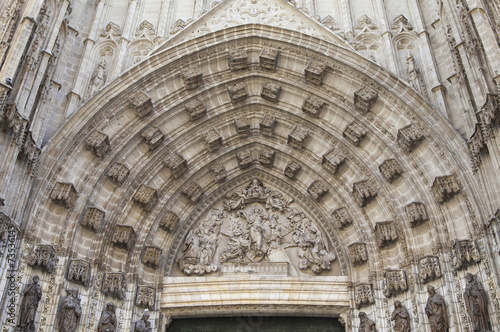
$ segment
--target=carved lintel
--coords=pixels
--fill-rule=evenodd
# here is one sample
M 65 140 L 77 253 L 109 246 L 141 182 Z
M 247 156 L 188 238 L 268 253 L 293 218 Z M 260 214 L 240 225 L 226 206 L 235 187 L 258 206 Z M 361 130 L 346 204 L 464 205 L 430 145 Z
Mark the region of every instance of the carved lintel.
M 441 204 L 447 201 L 453 197 L 460 192 L 460 187 L 454 175 L 436 177 L 431 188 L 431 190 L 437 203 Z
M 364 306 L 366 306 L 370 305 L 374 303 L 374 296 L 372 288 L 372 284 L 366 283 L 360 283 L 356 285 L 355 285 L 354 289 L 355 297 L 355 302 L 356 306 L 358 309 Z
M 421 142 L 425 138 L 422 132 L 415 124 L 410 124 L 398 130 L 398 133 L 396 141 L 399 147 L 406 153 L 413 151 Z
M 307 190 L 310 195 L 316 200 L 318 201 L 329 192 L 328 188 L 319 180 L 314 180 L 310 185 Z
M 380 166 L 379 164 L 379 169 L 381 173 L 385 180 L 391 183 L 397 179 L 404 172 L 398 162 L 394 159 L 386 159 Z
M 317 85 L 321 85 L 323 82 L 324 77 L 327 68 L 326 63 L 311 59 L 308 63 L 305 69 L 305 79 L 307 83 L 311 83 Z
M 162 220 L 159 225 L 161 228 L 169 232 L 173 231 L 180 219 L 177 214 L 171 211 L 166 211 L 166 212 Z
M 95 232 L 97 232 L 99 229 L 103 221 L 105 216 L 105 212 L 102 210 L 96 207 L 89 207 L 86 211 L 86 212 L 81 221 L 81 226 L 89 229 Z
M 383 292 L 384 296 L 389 297 L 405 291 L 408 289 L 408 285 L 406 276 L 406 272 L 403 270 L 385 270 L 384 275 L 385 280 L 384 281 L 384 287 Z
M 113 164 L 109 170 L 107 175 L 109 179 L 113 182 L 118 185 L 121 185 L 127 178 L 130 172 L 130 171 L 126 165 L 118 162 Z
M 456 240 L 453 246 L 452 261 L 452 265 L 455 270 L 459 270 L 471 265 L 475 264 L 480 262 L 481 260 L 479 249 L 475 240 Z
M 152 267 L 156 269 L 160 264 L 160 262 L 162 251 L 163 250 L 158 247 L 154 246 L 144 246 L 143 250 L 142 261 L 145 265 Z
M 94 131 L 91 136 L 87 138 L 86 143 L 86 148 L 93 153 L 97 157 L 101 158 L 109 151 L 111 147 L 108 135 L 99 131 Z
M 58 260 L 54 247 L 51 245 L 46 245 L 40 244 L 36 245 L 35 249 L 27 259 L 27 264 L 33 267 L 37 267 L 46 271 L 51 274 L 55 273 L 56 271 Z
M 212 174 L 217 182 L 224 182 L 227 177 L 227 173 L 223 164 L 216 164 L 212 166 L 211 165 L 211 170 Z
M 203 75 L 199 67 L 195 66 L 190 66 L 188 67 L 182 68 L 181 72 L 181 76 L 185 85 L 186 89 L 190 90 L 195 89 L 203 85 Z
M 112 243 L 118 247 L 123 248 L 127 250 L 132 250 L 134 246 L 135 242 L 136 235 L 133 227 L 125 225 L 116 225 L 113 234 L 112 239 Z
M 205 116 L 207 112 L 207 110 L 203 102 L 200 100 L 195 99 L 195 100 L 188 102 L 185 106 L 185 108 L 189 115 L 191 121 L 194 121 L 201 118 Z
M 332 150 L 323 156 L 322 160 L 322 164 L 325 169 L 331 173 L 334 174 L 336 173 L 338 169 L 345 160 L 346 158 L 346 153 L 342 148 L 338 147 L 337 147 Z
M 271 115 L 266 114 L 261 120 L 259 125 L 261 134 L 268 137 L 272 137 L 276 124 L 276 117 Z
M 175 179 L 179 178 L 188 170 L 188 166 L 187 161 L 184 157 L 177 152 L 172 152 L 164 161 L 164 165 L 171 170 L 171 174 Z
M 147 212 L 149 212 L 156 204 L 158 200 L 158 196 L 156 190 L 145 185 L 142 185 L 136 193 L 133 198 L 133 200 L 143 206 L 143 209 Z
M 406 216 L 410 224 L 410 227 L 414 227 L 418 225 L 427 221 L 428 220 L 428 216 L 425 205 L 423 203 L 417 202 L 412 202 L 405 207 Z
M 281 92 L 281 87 L 280 85 L 275 83 L 268 82 L 263 84 L 261 93 L 261 97 L 272 102 L 278 102 L 279 97 Z
M 241 102 L 241 101 L 245 100 L 248 96 L 245 86 L 242 82 L 232 85 L 228 86 L 227 89 L 232 102 L 233 103 Z
M 75 187 L 71 183 L 57 182 L 52 191 L 50 197 L 53 202 L 59 205 L 63 206 L 67 208 L 72 208 L 76 200 L 77 194 Z
M 192 204 L 193 202 L 193 204 L 198 202 L 202 196 L 204 192 L 200 185 L 194 182 L 192 182 L 186 186 L 182 191 L 182 193 L 185 197 L 189 199 Z
M 353 243 L 348 246 L 349 254 L 350 259 L 352 264 L 355 266 L 364 264 L 367 260 L 367 254 L 366 247 L 365 243 L 358 242 L 354 242 L 356 243 Z
M 274 163 L 275 155 L 276 154 L 274 150 L 268 149 L 261 149 L 260 151 L 259 149 L 258 161 L 264 166 L 268 167 L 272 167 Z
M 142 308 L 146 308 L 150 310 L 154 310 L 155 302 L 155 295 L 156 293 L 155 288 L 147 286 L 138 286 L 137 288 L 136 299 L 136 305 Z
M 318 98 L 311 96 L 305 100 L 303 105 L 302 108 L 303 112 L 315 118 L 319 118 L 319 116 L 326 104 L 327 103 Z
M 419 277 L 421 282 L 425 284 L 426 283 L 434 280 L 441 277 L 441 272 L 439 260 L 438 256 L 425 256 L 419 260 Z
M 141 136 L 148 145 L 150 150 L 153 150 L 157 148 L 164 140 L 165 136 L 161 130 L 159 128 L 155 127 L 151 127 L 147 129 L 141 134 Z
M 222 138 L 219 132 L 214 128 L 212 128 L 204 133 L 204 138 L 208 148 L 210 152 L 213 152 L 218 150 L 222 145 Z
M 119 272 L 111 272 L 105 274 L 103 278 L 102 287 L 102 292 L 106 294 L 122 300 L 125 299 L 125 282 L 123 273 Z
M 382 248 L 398 240 L 398 237 L 394 221 L 384 221 L 382 222 L 377 222 L 375 226 L 375 236 L 378 247 Z
M 251 151 L 249 150 L 242 150 L 237 152 L 236 151 L 236 155 L 239 167 L 242 169 L 244 169 L 248 167 L 252 164 L 252 160 Z
M 376 197 L 378 193 L 373 183 L 369 180 L 363 180 L 353 184 L 353 194 L 354 198 L 360 207 L 364 207 L 365 206 Z
M 359 145 L 363 140 L 366 136 L 367 132 L 362 126 L 355 122 L 352 122 L 347 126 L 343 132 L 343 136 L 352 142 L 354 145 L 359 146 Z
M 291 162 L 285 167 L 284 174 L 284 175 L 291 179 L 295 179 L 301 169 L 301 165 L 299 163 L 295 162 Z
M 228 54 L 228 63 L 231 70 L 241 70 L 246 68 L 247 66 L 248 60 L 248 56 L 245 50 L 243 49 L 233 49 L 235 50 L 230 50 Z
M 90 262 L 82 259 L 71 259 L 68 265 L 67 280 L 84 285 L 86 287 L 90 286 L 91 271 L 91 267 Z
M 129 100 L 133 107 L 135 114 L 139 117 L 143 117 L 148 115 L 153 112 L 154 108 L 154 105 L 152 99 L 148 94 L 143 91 L 139 91 L 130 97 Z
M 248 136 L 250 133 L 250 124 L 246 118 L 244 117 L 237 117 L 235 118 L 234 119 L 234 123 L 236 130 L 237 134 L 241 136 Z
M 265 69 L 274 71 L 276 68 L 278 63 L 279 55 L 280 53 L 278 49 L 270 47 L 264 47 L 261 52 L 259 57 L 260 65 L 261 67 Z
M 348 211 L 344 206 L 333 211 L 332 214 L 333 222 L 335 227 L 340 230 L 352 224 L 353 220 Z
M 364 86 L 357 90 L 354 94 L 354 105 L 357 110 L 364 114 L 366 114 L 370 111 L 372 106 L 375 102 L 378 96 L 378 92 L 368 87 Z
M 302 127 L 296 125 L 292 128 L 291 132 L 288 135 L 287 143 L 294 148 L 301 149 L 304 145 L 306 140 L 309 136 L 309 131 L 306 129 Z

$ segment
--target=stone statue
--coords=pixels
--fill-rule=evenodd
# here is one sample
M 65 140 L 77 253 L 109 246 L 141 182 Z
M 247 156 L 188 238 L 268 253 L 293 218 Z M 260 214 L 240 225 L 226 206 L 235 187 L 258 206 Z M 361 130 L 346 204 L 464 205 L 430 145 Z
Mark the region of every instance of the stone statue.
M 115 311 L 115 306 L 113 302 L 111 302 L 106 305 L 106 309 L 102 312 L 101 317 L 98 324 L 98 331 L 96 332 L 115 332 L 116 330 L 116 323 L 117 323 Z
M 26 285 L 23 291 L 23 299 L 21 303 L 20 313 L 19 318 L 18 331 L 33 332 L 35 331 L 35 318 L 39 302 L 42 296 L 42 292 L 39 283 L 39 276 L 35 275 L 33 278 L 32 283 Z
M 391 321 L 395 321 L 394 330 L 396 332 L 409 332 L 410 330 L 410 321 L 409 314 L 407 310 L 401 303 L 398 299 L 394 303 L 394 311 L 392 312 Z
M 359 332 L 375 332 L 377 331 L 375 323 L 370 319 L 367 316 L 365 312 L 360 312 L 358 316 L 360 320 Z
M 487 296 L 485 291 L 481 283 L 477 278 L 478 277 L 471 274 L 467 272 L 466 277 L 467 282 L 464 294 L 464 298 L 467 310 L 473 324 L 473 331 L 490 331 L 490 325 L 487 304 Z
M 135 328 L 134 332 L 152 332 L 151 324 L 148 320 L 150 316 L 149 313 L 145 312 L 140 320 L 137 320 L 135 324 Z
M 446 305 L 443 297 L 435 292 L 434 286 L 429 285 L 427 288 L 429 295 L 425 309 L 426 314 L 428 317 L 431 329 L 431 332 L 444 332 L 448 331 L 448 320 L 446 312 Z
M 72 332 L 76 331 L 82 311 L 81 305 L 80 304 L 79 291 L 78 287 L 74 287 L 71 291 L 66 290 L 67 294 L 61 306 L 60 314 L 59 329 L 60 332 Z
M 91 97 L 103 86 L 105 82 L 106 68 L 106 62 L 103 57 L 99 63 L 94 72 L 89 84 L 87 91 L 86 98 L 84 99 L 87 99 Z

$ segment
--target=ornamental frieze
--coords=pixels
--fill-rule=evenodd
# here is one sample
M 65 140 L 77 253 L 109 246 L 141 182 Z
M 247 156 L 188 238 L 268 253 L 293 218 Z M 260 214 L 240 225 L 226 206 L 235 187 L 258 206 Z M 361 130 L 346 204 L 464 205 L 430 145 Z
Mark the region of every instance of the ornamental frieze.
M 224 275 L 256 273 L 260 274 L 287 275 L 318 274 L 331 269 L 331 262 L 337 258 L 329 246 L 326 236 L 308 216 L 294 205 L 293 199 L 278 191 L 265 186 L 262 181 L 255 179 L 245 187 L 228 194 L 220 206 L 214 208 L 189 232 L 184 241 L 183 247 L 177 258 L 180 269 L 185 275 L 200 275 L 211 274 Z

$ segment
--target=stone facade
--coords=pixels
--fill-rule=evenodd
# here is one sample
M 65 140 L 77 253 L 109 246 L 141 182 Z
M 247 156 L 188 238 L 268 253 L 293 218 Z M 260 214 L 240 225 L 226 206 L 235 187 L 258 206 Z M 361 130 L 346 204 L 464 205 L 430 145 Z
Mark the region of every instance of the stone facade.
M 105 303 L 115 302 L 118 331 L 129 331 L 146 308 L 154 331 L 164 331 L 171 318 L 252 314 L 340 316 L 347 331 L 358 331 L 360 309 L 373 319 L 378 331 L 391 331 L 391 307 L 396 300 L 409 311 L 411 331 L 431 331 L 425 308 L 428 285 L 445 298 L 450 331 L 473 331 L 463 296 L 468 272 L 478 277 L 485 289 L 492 331 L 500 330 L 500 267 L 499 166 L 500 6 L 497 1 L 473 0 L 314 0 L 229 0 L 221 1 L 139 0 L 121 1 L 44 0 L 0 1 L 0 256 L 0 330 L 15 330 L 24 287 L 38 274 L 43 293 L 34 320 L 37 331 L 53 331 L 59 323 L 58 302 L 64 291 L 78 285 L 82 311 L 77 331 L 95 331 Z

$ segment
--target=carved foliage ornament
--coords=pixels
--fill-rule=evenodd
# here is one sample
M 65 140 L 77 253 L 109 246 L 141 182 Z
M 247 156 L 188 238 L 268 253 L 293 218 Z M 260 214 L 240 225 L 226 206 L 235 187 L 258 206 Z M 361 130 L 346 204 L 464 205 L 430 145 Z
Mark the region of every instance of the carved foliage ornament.
M 67 276 L 67 280 L 84 285 L 86 287 L 88 287 L 90 283 L 91 271 L 91 267 L 89 262 L 85 260 L 81 259 L 74 259 L 69 261 Z
M 398 162 L 394 159 L 386 159 L 379 167 L 379 169 L 381 173 L 385 180 L 391 183 L 397 179 L 403 172 L 402 168 L 401 167 Z
M 318 201 L 329 192 L 328 188 L 319 180 L 314 180 L 310 185 L 307 190 L 310 195 L 316 200 Z
M 238 163 L 238 164 L 242 170 L 250 166 L 252 162 L 251 150 L 242 150 L 236 152 L 236 155 Z
M 227 173 L 223 164 L 216 164 L 212 166 L 211 165 L 211 170 L 212 174 L 217 182 L 224 182 L 227 177 Z
M 427 221 L 428 220 L 428 216 L 425 205 L 422 203 L 418 202 L 414 202 L 409 204 L 405 207 L 405 209 L 406 215 L 411 227 L 414 227 L 418 225 Z
M 58 264 L 58 258 L 55 251 L 54 247 L 51 245 L 40 245 L 42 244 L 36 246 L 33 252 L 29 256 L 27 260 L 28 265 L 46 270 L 48 273 L 52 274 L 56 272 L 57 262 Z
M 222 265 L 222 275 L 226 272 L 235 273 L 252 273 L 252 271 L 265 271 L 258 266 L 267 264 L 272 271 L 282 271 L 282 264 L 296 264 L 299 270 L 310 270 L 317 274 L 330 269 L 331 261 L 335 260 L 335 255 L 329 251 L 325 237 L 306 215 L 291 206 L 293 200 L 278 191 L 268 188 L 259 180 L 255 179 L 245 187 L 227 195 L 227 199 L 223 203 L 224 209 L 214 209 L 193 229 L 188 234 L 184 242 L 184 248 L 178 259 L 181 270 L 187 275 L 200 275 L 217 272 Z M 253 268 L 243 268 L 249 265 Z
M 250 133 L 250 124 L 246 118 L 242 117 L 237 117 L 234 119 L 234 123 L 236 130 L 237 134 L 243 136 L 248 136 Z
M 201 100 L 196 99 L 188 103 L 184 106 L 189 115 L 191 121 L 194 121 L 206 115 L 207 111 L 206 107 L 205 106 Z
M 268 149 L 262 149 L 260 150 L 259 151 L 258 160 L 263 166 L 268 167 L 272 167 L 274 163 L 275 155 L 276 154 L 274 150 Z
M 182 191 L 182 193 L 185 197 L 189 199 L 192 204 L 193 202 L 193 204 L 198 202 L 202 196 L 204 192 L 200 185 L 194 182 L 192 182 L 186 186 Z
M 206 144 L 210 152 L 214 152 L 218 150 L 222 145 L 222 138 L 219 132 L 214 128 L 212 128 L 204 133 L 203 136 Z

